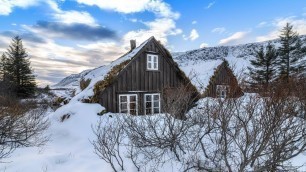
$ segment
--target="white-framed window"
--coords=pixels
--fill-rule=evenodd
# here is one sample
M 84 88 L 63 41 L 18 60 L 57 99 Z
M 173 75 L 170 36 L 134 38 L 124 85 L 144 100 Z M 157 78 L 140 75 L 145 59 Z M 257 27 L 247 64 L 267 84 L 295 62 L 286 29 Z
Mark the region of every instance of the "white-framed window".
M 216 92 L 218 98 L 226 98 L 227 97 L 228 85 L 217 85 Z
M 126 113 L 134 115 L 138 115 L 137 94 L 122 94 L 120 95 L 119 96 L 119 112 L 122 113 Z
M 153 94 L 145 94 L 144 97 L 145 110 L 145 114 L 155 114 L 160 113 L 160 95 L 159 93 L 155 93 Z
M 147 69 L 150 70 L 158 70 L 158 55 L 151 54 L 147 54 Z

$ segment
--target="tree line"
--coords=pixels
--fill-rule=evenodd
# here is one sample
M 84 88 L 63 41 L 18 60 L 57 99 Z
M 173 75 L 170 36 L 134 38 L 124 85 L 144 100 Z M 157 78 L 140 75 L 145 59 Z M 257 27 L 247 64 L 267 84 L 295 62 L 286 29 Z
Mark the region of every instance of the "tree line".
M 278 81 L 282 81 L 289 82 L 290 79 L 299 77 L 306 74 L 306 65 L 304 60 L 303 62 L 303 58 L 306 54 L 306 47 L 305 47 L 297 32 L 293 30 L 293 25 L 287 23 L 285 27 L 281 30 L 281 34 L 279 35 L 280 41 L 279 47 L 276 47 L 269 42 L 265 46 L 261 46 L 258 50 L 255 50 L 255 58 L 250 61 L 252 66 L 248 67 L 249 73 L 248 72 L 249 79 L 248 83 L 250 84 L 251 88 L 260 91 L 267 90 L 274 82 Z
M 34 95 L 36 86 L 35 77 L 32 69 L 30 65 L 30 59 L 26 50 L 23 45 L 22 39 L 18 36 L 13 38 L 6 52 L 3 53 L 0 60 L 0 94 L 3 96 L 12 96 L 22 98 L 26 98 Z

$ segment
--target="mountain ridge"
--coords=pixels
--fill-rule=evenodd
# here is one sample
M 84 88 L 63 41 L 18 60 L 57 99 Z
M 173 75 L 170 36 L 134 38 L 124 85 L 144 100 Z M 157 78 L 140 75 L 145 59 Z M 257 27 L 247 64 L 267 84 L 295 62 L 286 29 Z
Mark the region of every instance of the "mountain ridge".
M 270 40 L 262 42 L 257 42 L 251 43 L 226 46 L 205 47 L 199 49 L 189 50 L 185 52 L 175 52 L 171 53 L 173 57 L 174 61 L 176 61 L 179 66 L 183 66 L 191 62 L 195 63 L 199 61 L 216 60 L 226 57 L 230 54 L 234 57 L 239 58 L 248 59 L 254 56 L 255 54 L 254 50 L 258 49 L 259 47 L 264 46 L 270 42 L 278 48 L 280 44 L 280 39 L 279 39 Z M 92 69 L 85 70 L 77 74 L 73 74 L 68 76 L 63 79 L 58 83 L 52 86 L 54 88 L 65 88 L 78 87 L 80 79 L 96 69 L 103 67 L 102 66 Z M 305 44 L 306 40 L 306 35 L 301 35 L 300 38 Z

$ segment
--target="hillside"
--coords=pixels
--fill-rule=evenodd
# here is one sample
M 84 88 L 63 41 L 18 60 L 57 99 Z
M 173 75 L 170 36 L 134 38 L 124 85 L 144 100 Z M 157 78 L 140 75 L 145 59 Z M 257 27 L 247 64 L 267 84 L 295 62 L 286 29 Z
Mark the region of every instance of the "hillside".
M 267 45 L 268 41 L 265 42 L 261 42 L 244 44 L 232 46 L 226 46 L 206 47 L 199 49 L 192 50 L 184 52 L 173 52 L 172 55 L 174 59 L 187 75 L 190 75 L 191 70 L 196 66 L 200 70 L 196 70 L 196 73 L 201 72 L 202 68 L 201 64 L 206 65 L 205 62 L 210 61 L 220 60 L 225 57 L 227 60 L 232 61 L 231 65 L 236 69 L 235 72 L 239 74 L 239 72 L 245 68 L 249 64 L 248 62 L 250 58 L 254 57 L 254 49 L 258 49 L 260 46 Z M 80 78 L 85 77 L 91 75 L 92 72 L 105 67 L 108 65 L 103 66 L 90 70 L 86 70 L 78 74 L 73 74 L 65 78 L 52 87 L 58 88 L 56 87 L 78 87 Z M 273 44 L 278 48 L 280 39 L 277 39 L 270 41 Z M 299 37 L 306 43 L 306 34 Z

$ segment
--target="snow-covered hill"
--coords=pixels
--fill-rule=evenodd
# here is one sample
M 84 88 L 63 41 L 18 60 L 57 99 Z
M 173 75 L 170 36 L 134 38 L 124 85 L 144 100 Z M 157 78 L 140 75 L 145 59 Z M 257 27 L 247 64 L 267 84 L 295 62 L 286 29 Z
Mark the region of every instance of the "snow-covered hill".
M 196 63 L 198 70 L 195 71 L 196 73 L 201 72 L 203 66 L 207 61 L 211 61 L 220 60 L 223 58 L 225 58 L 233 63 L 230 64 L 236 68 L 236 74 L 239 74 L 240 71 L 249 64 L 248 62 L 250 58 L 254 57 L 254 49 L 258 49 L 261 45 L 262 46 L 266 45 L 269 41 L 265 41 L 266 42 L 261 42 L 244 44 L 233 46 L 225 46 L 207 47 L 199 49 L 192 50 L 185 52 L 173 52 L 172 55 L 174 59 L 178 64 L 185 72 L 188 75 L 190 75 L 190 69 L 194 69 Z M 71 75 L 65 78 L 53 87 L 63 87 L 65 88 L 78 87 L 79 81 L 82 77 L 90 76 L 92 72 L 110 65 L 105 65 L 107 66 L 102 66 L 91 70 L 87 70 L 80 73 Z M 280 40 L 276 39 L 271 41 L 270 42 L 277 47 L 280 45 Z M 299 37 L 306 43 L 306 34 Z
M 63 88 L 70 87 L 79 86 L 79 80 L 90 72 L 92 71 L 90 68 L 89 70 L 85 70 L 78 74 L 73 74 L 68 76 L 63 79 L 58 83 L 53 86 L 53 88 Z

